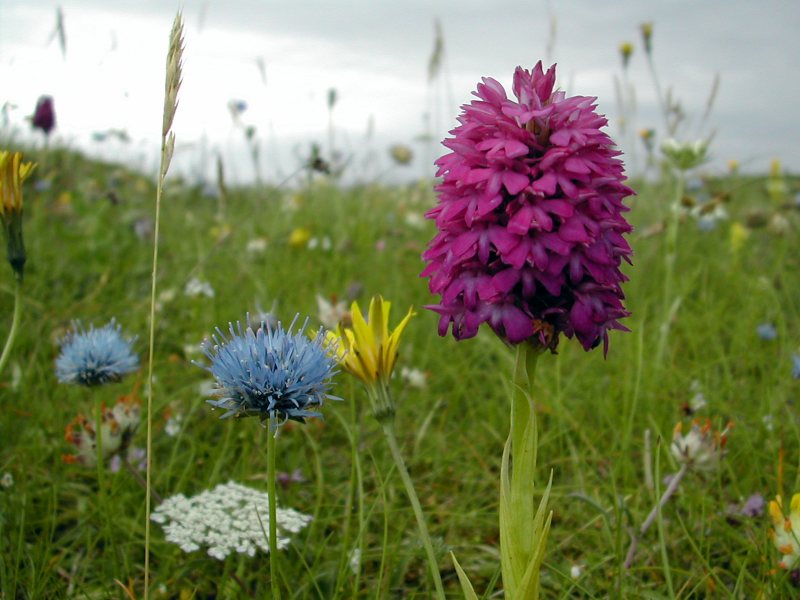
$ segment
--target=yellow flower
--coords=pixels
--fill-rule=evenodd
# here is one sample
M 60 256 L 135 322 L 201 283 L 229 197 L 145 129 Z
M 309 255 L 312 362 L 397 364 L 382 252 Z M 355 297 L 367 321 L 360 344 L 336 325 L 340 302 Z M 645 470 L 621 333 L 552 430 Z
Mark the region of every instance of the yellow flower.
M 30 162 L 22 163 L 22 154 L 18 152 L 0 151 L 0 217 L 5 223 L 14 214 L 21 214 L 23 205 L 21 185 L 31 174 L 36 165 Z
M 738 222 L 734 222 L 731 226 L 730 231 L 730 241 L 731 251 L 735 254 L 739 252 L 750 234 L 750 231 L 745 226 Z
M 397 144 L 390 147 L 389 151 L 392 158 L 398 165 L 408 165 L 411 161 L 413 157 L 413 152 L 409 147 L 401 144 Z
M 769 514 L 774 527 L 770 532 L 770 536 L 782 557 L 779 566 L 785 569 L 793 569 L 800 557 L 800 544 L 797 539 L 800 534 L 800 494 L 794 494 L 790 504 L 790 512 L 787 516 L 783 510 L 782 498 L 778 496 L 769 503 Z
M 728 162 L 728 168 L 731 174 L 735 174 L 738 173 L 739 169 L 739 161 L 735 159 L 730 159 Z
M 632 43 L 628 42 L 624 42 L 620 44 L 619 49 L 622 58 L 623 64 L 623 68 L 627 68 L 628 64 L 634 48 Z
M 645 22 L 640 25 L 640 30 L 641 32 L 646 53 L 650 55 L 652 48 L 653 22 Z
M 306 246 L 311 236 L 310 230 L 301 227 L 293 230 L 290 235 L 288 242 L 289 245 L 294 248 L 301 248 Z
M 391 332 L 389 328 L 389 315 L 391 303 L 386 301 L 380 296 L 374 296 L 370 302 L 368 317 L 366 321 L 356 301 L 351 304 L 352 328 L 337 328 L 336 332 L 328 331 L 327 336 L 329 341 L 341 340 L 337 347 L 337 358 L 345 369 L 368 386 L 380 382 L 385 385 L 389 380 L 397 360 L 399 340 L 411 317 L 415 314 L 411 306 L 400 323 Z
M 22 228 L 22 218 L 23 200 L 21 184 L 29 177 L 35 167 L 34 163 L 22 163 L 22 154 L 18 152 L 0 151 L 0 216 L 7 242 L 7 258 L 19 282 L 22 280 L 26 258 Z
M 778 159 L 772 159 L 770 165 L 770 178 L 780 178 L 782 174 L 781 161 Z

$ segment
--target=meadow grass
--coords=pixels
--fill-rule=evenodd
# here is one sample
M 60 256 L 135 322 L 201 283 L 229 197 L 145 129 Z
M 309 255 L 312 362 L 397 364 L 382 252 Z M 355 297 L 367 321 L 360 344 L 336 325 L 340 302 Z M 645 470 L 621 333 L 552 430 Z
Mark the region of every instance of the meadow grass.
M 727 195 L 731 219 L 704 233 L 690 217 L 681 223 L 672 293 L 681 300 L 660 365 L 654 359 L 663 309 L 664 235 L 650 229 L 664 220 L 672 194 L 670 182 L 636 182 L 632 208 L 634 267 L 625 267 L 629 333 L 612 332 L 610 353 L 584 352 L 574 340 L 562 340 L 557 354 L 540 357 L 535 394 L 539 413 L 538 490 L 553 472 L 553 522 L 541 582 L 545 598 L 792 597 L 796 595 L 768 537 L 769 519 L 729 515 L 728 508 L 754 493 L 790 495 L 800 488 L 800 442 L 792 364 L 800 333 L 797 216 L 789 209 L 790 231 L 782 236 L 754 228 L 738 252 L 730 247 L 730 223 L 773 209 L 761 178 L 731 176 L 706 182 L 706 190 Z M 399 365 L 427 371 L 427 389 L 414 389 L 395 377 L 398 436 L 436 545 L 448 598 L 463 597 L 447 551 L 453 548 L 481 598 L 495 597 L 499 591 L 498 484 L 502 446 L 508 431 L 509 381 L 514 354 L 487 331 L 461 343 L 436 335 L 437 315 L 421 308 L 430 301 L 419 255 L 434 232 L 432 223 L 413 221 L 435 202 L 431 184 L 342 188 L 322 178 L 298 189 L 227 189 L 224 208 L 196 187 L 170 179 L 161 207 L 158 290 L 176 293 L 159 299 L 154 354 L 152 485 L 160 495 L 193 494 L 231 480 L 266 491 L 267 435 L 255 420 L 220 421 L 198 388 L 208 375 L 191 362 L 201 341 L 217 327 L 269 307 L 286 322 L 297 313 L 316 316 L 316 294 L 343 297 L 357 283 L 362 304 L 378 292 L 394 303 L 398 318 L 410 304 L 418 309 L 401 342 Z M 0 388 L 0 473 L 11 472 L 14 486 L 0 490 L 0 584 L 4 598 L 140 598 L 144 579 L 145 492 L 129 473 L 105 474 L 105 492 L 99 495 L 95 470 L 62 463 L 64 427 L 77 412 L 89 412 L 94 401 L 110 403 L 145 379 L 144 369 L 120 383 L 86 392 L 57 383 L 53 369 L 59 340 L 72 318 L 101 325 L 116 316 L 145 362 L 153 244 L 135 234 L 134 223 L 153 214 L 154 183 L 133 172 L 54 148 L 34 179 L 50 185 L 26 188 L 25 231 L 29 258 L 21 328 Z M 433 590 L 413 516 L 379 425 L 370 418 L 364 390 L 342 373 L 333 392 L 345 401 L 325 404 L 325 420 L 284 428 L 279 445 L 279 470 L 300 470 L 307 481 L 278 490 L 279 503 L 315 517 L 281 556 L 284 596 L 292 598 L 430 598 Z M 199 551 L 186 554 L 152 526 L 150 575 L 152 598 L 269 598 L 268 556 L 233 555 L 221 562 Z M 652 430 L 657 489 L 678 468 L 669 452 L 672 429 L 697 389 L 708 402 L 695 416 L 735 424 L 721 468 L 707 475 L 691 473 L 640 544 L 632 569 L 622 569 L 632 530 L 640 525 L 658 498 L 643 478 L 643 431 Z M 297 226 L 331 240 L 331 249 L 293 247 L 287 242 Z M 9 269 L 0 281 L 1 326 L 7 331 L 13 306 L 13 276 Z M 184 295 L 184 287 L 193 276 L 209 282 L 215 297 Z M 181 432 L 172 438 L 163 431 L 168 413 L 184 415 Z M 756 327 L 772 321 L 779 335 L 773 342 L 758 338 Z M 263 253 L 248 251 L 247 242 L 260 236 L 269 240 Z M 355 574 L 349 562 L 354 548 L 363 550 Z M 144 426 L 134 442 L 144 446 Z

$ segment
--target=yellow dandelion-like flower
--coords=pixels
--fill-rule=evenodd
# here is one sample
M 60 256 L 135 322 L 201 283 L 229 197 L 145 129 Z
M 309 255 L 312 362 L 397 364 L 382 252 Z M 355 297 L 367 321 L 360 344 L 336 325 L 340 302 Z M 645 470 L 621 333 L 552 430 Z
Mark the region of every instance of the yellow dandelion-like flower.
M 22 213 L 23 199 L 21 188 L 21 184 L 30 176 L 36 165 L 31 162 L 22 163 L 22 154 L 18 152 L 0 151 L 0 216 L 4 223 L 14 214 Z
M 402 321 L 391 331 L 389 327 L 389 316 L 391 303 L 376 295 L 370 302 L 368 316 L 365 320 L 357 301 L 351 304 L 352 327 L 339 328 L 334 332 L 328 330 L 327 335 L 330 341 L 341 339 L 336 351 L 338 359 L 345 369 L 369 387 L 377 383 L 387 384 L 396 364 L 400 338 L 410 319 L 415 314 L 411 306 Z
M 784 569 L 793 569 L 800 558 L 800 543 L 797 536 L 800 532 L 800 493 L 792 495 L 789 515 L 785 514 L 782 499 L 779 495 L 769 503 L 769 512 L 774 528 L 769 534 L 782 557 L 778 565 Z
M 0 151 L 0 217 L 7 240 L 7 252 L 8 260 L 19 281 L 22 279 L 26 258 L 22 230 L 22 215 L 23 205 L 22 184 L 31 174 L 35 167 L 33 162 L 22 163 L 22 154 L 18 152 Z

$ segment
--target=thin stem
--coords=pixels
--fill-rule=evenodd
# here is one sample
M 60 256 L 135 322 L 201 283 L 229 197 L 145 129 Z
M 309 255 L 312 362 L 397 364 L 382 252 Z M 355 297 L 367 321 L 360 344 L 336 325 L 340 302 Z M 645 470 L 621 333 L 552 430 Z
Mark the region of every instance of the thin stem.
M 671 136 L 674 135 L 674 130 L 669 121 L 669 111 L 665 101 L 652 57 L 652 52 L 646 52 L 648 65 L 655 88 L 660 110 L 664 119 L 667 134 Z
M 280 600 L 281 596 L 278 576 L 279 568 L 279 562 L 277 539 L 277 509 L 276 486 L 276 423 L 275 418 L 271 413 L 269 418 L 267 451 L 268 455 L 268 491 L 269 513 L 269 536 L 270 558 L 270 585 L 273 600 Z
M 21 314 L 22 300 L 22 282 L 20 277 L 17 277 L 15 285 L 14 308 L 11 327 L 9 331 L 7 339 L 0 358 L 0 372 L 1 374 L 10 356 L 13 344 L 16 334 Z
M 684 191 L 684 171 L 677 171 L 676 176 L 675 189 L 673 199 L 669 207 L 669 213 L 667 217 L 665 264 L 664 286 L 663 293 L 663 321 L 660 328 L 660 334 L 656 357 L 656 364 L 660 366 L 666 347 L 671 327 L 671 322 L 680 305 L 680 298 L 675 295 L 672 290 L 678 243 L 680 205 Z
M 153 378 L 156 294 L 157 283 L 158 250 L 160 222 L 160 210 L 164 178 L 164 170 L 163 165 L 166 154 L 166 136 L 162 136 L 162 144 L 161 148 L 162 164 L 161 173 L 157 186 L 154 225 L 153 248 L 153 257 L 151 275 L 151 300 L 150 304 L 147 388 L 146 454 L 145 541 L 144 588 L 145 600 L 149 598 L 149 559 L 150 535 L 151 489 L 152 459 L 152 432 Z
M 679 470 L 673 476 L 667 488 L 659 501 L 653 508 L 641 526 L 638 534 L 633 534 L 631 544 L 628 551 L 624 565 L 626 569 L 630 568 L 633 562 L 638 545 L 638 541 L 644 536 L 657 517 L 661 510 L 677 490 L 682 480 L 688 471 L 688 464 L 684 463 Z
M 428 561 L 429 566 L 436 590 L 436 597 L 441 600 L 445 599 L 444 591 L 438 564 L 419 500 L 408 472 L 397 441 L 392 420 L 386 420 L 381 423 L 389 447 L 413 509 Z

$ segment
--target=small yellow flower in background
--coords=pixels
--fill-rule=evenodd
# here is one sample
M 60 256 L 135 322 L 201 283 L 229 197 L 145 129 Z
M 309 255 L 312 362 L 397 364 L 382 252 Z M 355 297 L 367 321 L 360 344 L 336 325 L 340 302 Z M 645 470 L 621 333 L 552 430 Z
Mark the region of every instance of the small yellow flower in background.
M 650 54 L 652 50 L 652 46 L 653 22 L 645 22 L 640 25 L 640 29 L 644 45 L 645 51 L 648 54 Z
M 336 332 L 328 331 L 327 336 L 330 341 L 341 340 L 337 350 L 339 360 L 345 369 L 369 387 L 378 382 L 387 385 L 397 361 L 399 340 L 411 317 L 415 314 L 412 306 L 398 325 L 391 332 L 389 328 L 389 316 L 391 303 L 378 296 L 371 298 L 368 316 L 366 321 L 356 301 L 351 304 L 352 328 L 337 328 Z
M 740 165 L 738 160 L 734 159 L 730 159 L 728 162 L 728 168 L 730 173 L 733 174 L 737 174 L 739 171 Z
M 655 130 L 651 128 L 644 128 L 639 130 L 639 136 L 643 143 L 649 156 L 654 152 L 654 146 Z
M 227 223 L 223 223 L 221 224 L 212 226 L 210 230 L 210 235 L 214 238 L 216 243 L 220 243 L 227 239 L 230 235 L 232 231 L 231 225 Z
M 789 193 L 789 189 L 782 172 L 781 161 L 774 158 L 771 162 L 769 176 L 766 182 L 765 187 L 768 195 L 774 204 L 781 204 Z
M 396 164 L 403 166 L 410 164 L 413 158 L 413 152 L 408 146 L 401 144 L 395 144 L 389 148 L 390 155 Z
M 739 252 L 750 235 L 750 230 L 742 224 L 738 222 L 732 222 L 730 230 L 730 244 L 732 253 L 736 254 Z
M 782 173 L 781 162 L 779 159 L 772 159 L 770 165 L 770 172 L 769 174 L 771 178 L 777 178 L 781 177 Z
M 678 462 L 699 471 L 709 471 L 718 467 L 721 459 L 724 455 L 728 434 L 732 428 L 731 422 L 721 431 L 713 431 L 710 419 L 702 424 L 695 419 L 688 434 L 683 435 L 683 422 L 678 422 L 673 431 L 673 441 L 670 449 L 673 456 Z
M 627 68 L 629 63 L 630 58 L 633 52 L 634 47 L 632 43 L 628 42 L 624 42 L 620 44 L 619 49 L 622 59 L 623 64 L 623 68 Z
M 800 494 L 794 494 L 790 504 L 790 512 L 787 516 L 784 512 L 782 499 L 779 494 L 774 501 L 769 502 L 769 514 L 774 527 L 770 532 L 770 536 L 779 552 L 782 556 L 778 566 L 784 569 L 793 569 L 800 558 L 800 544 L 797 537 L 800 533 Z
M 288 242 L 289 246 L 293 248 L 302 248 L 306 246 L 311 236 L 311 232 L 306 228 L 300 227 L 294 229 L 290 234 Z

